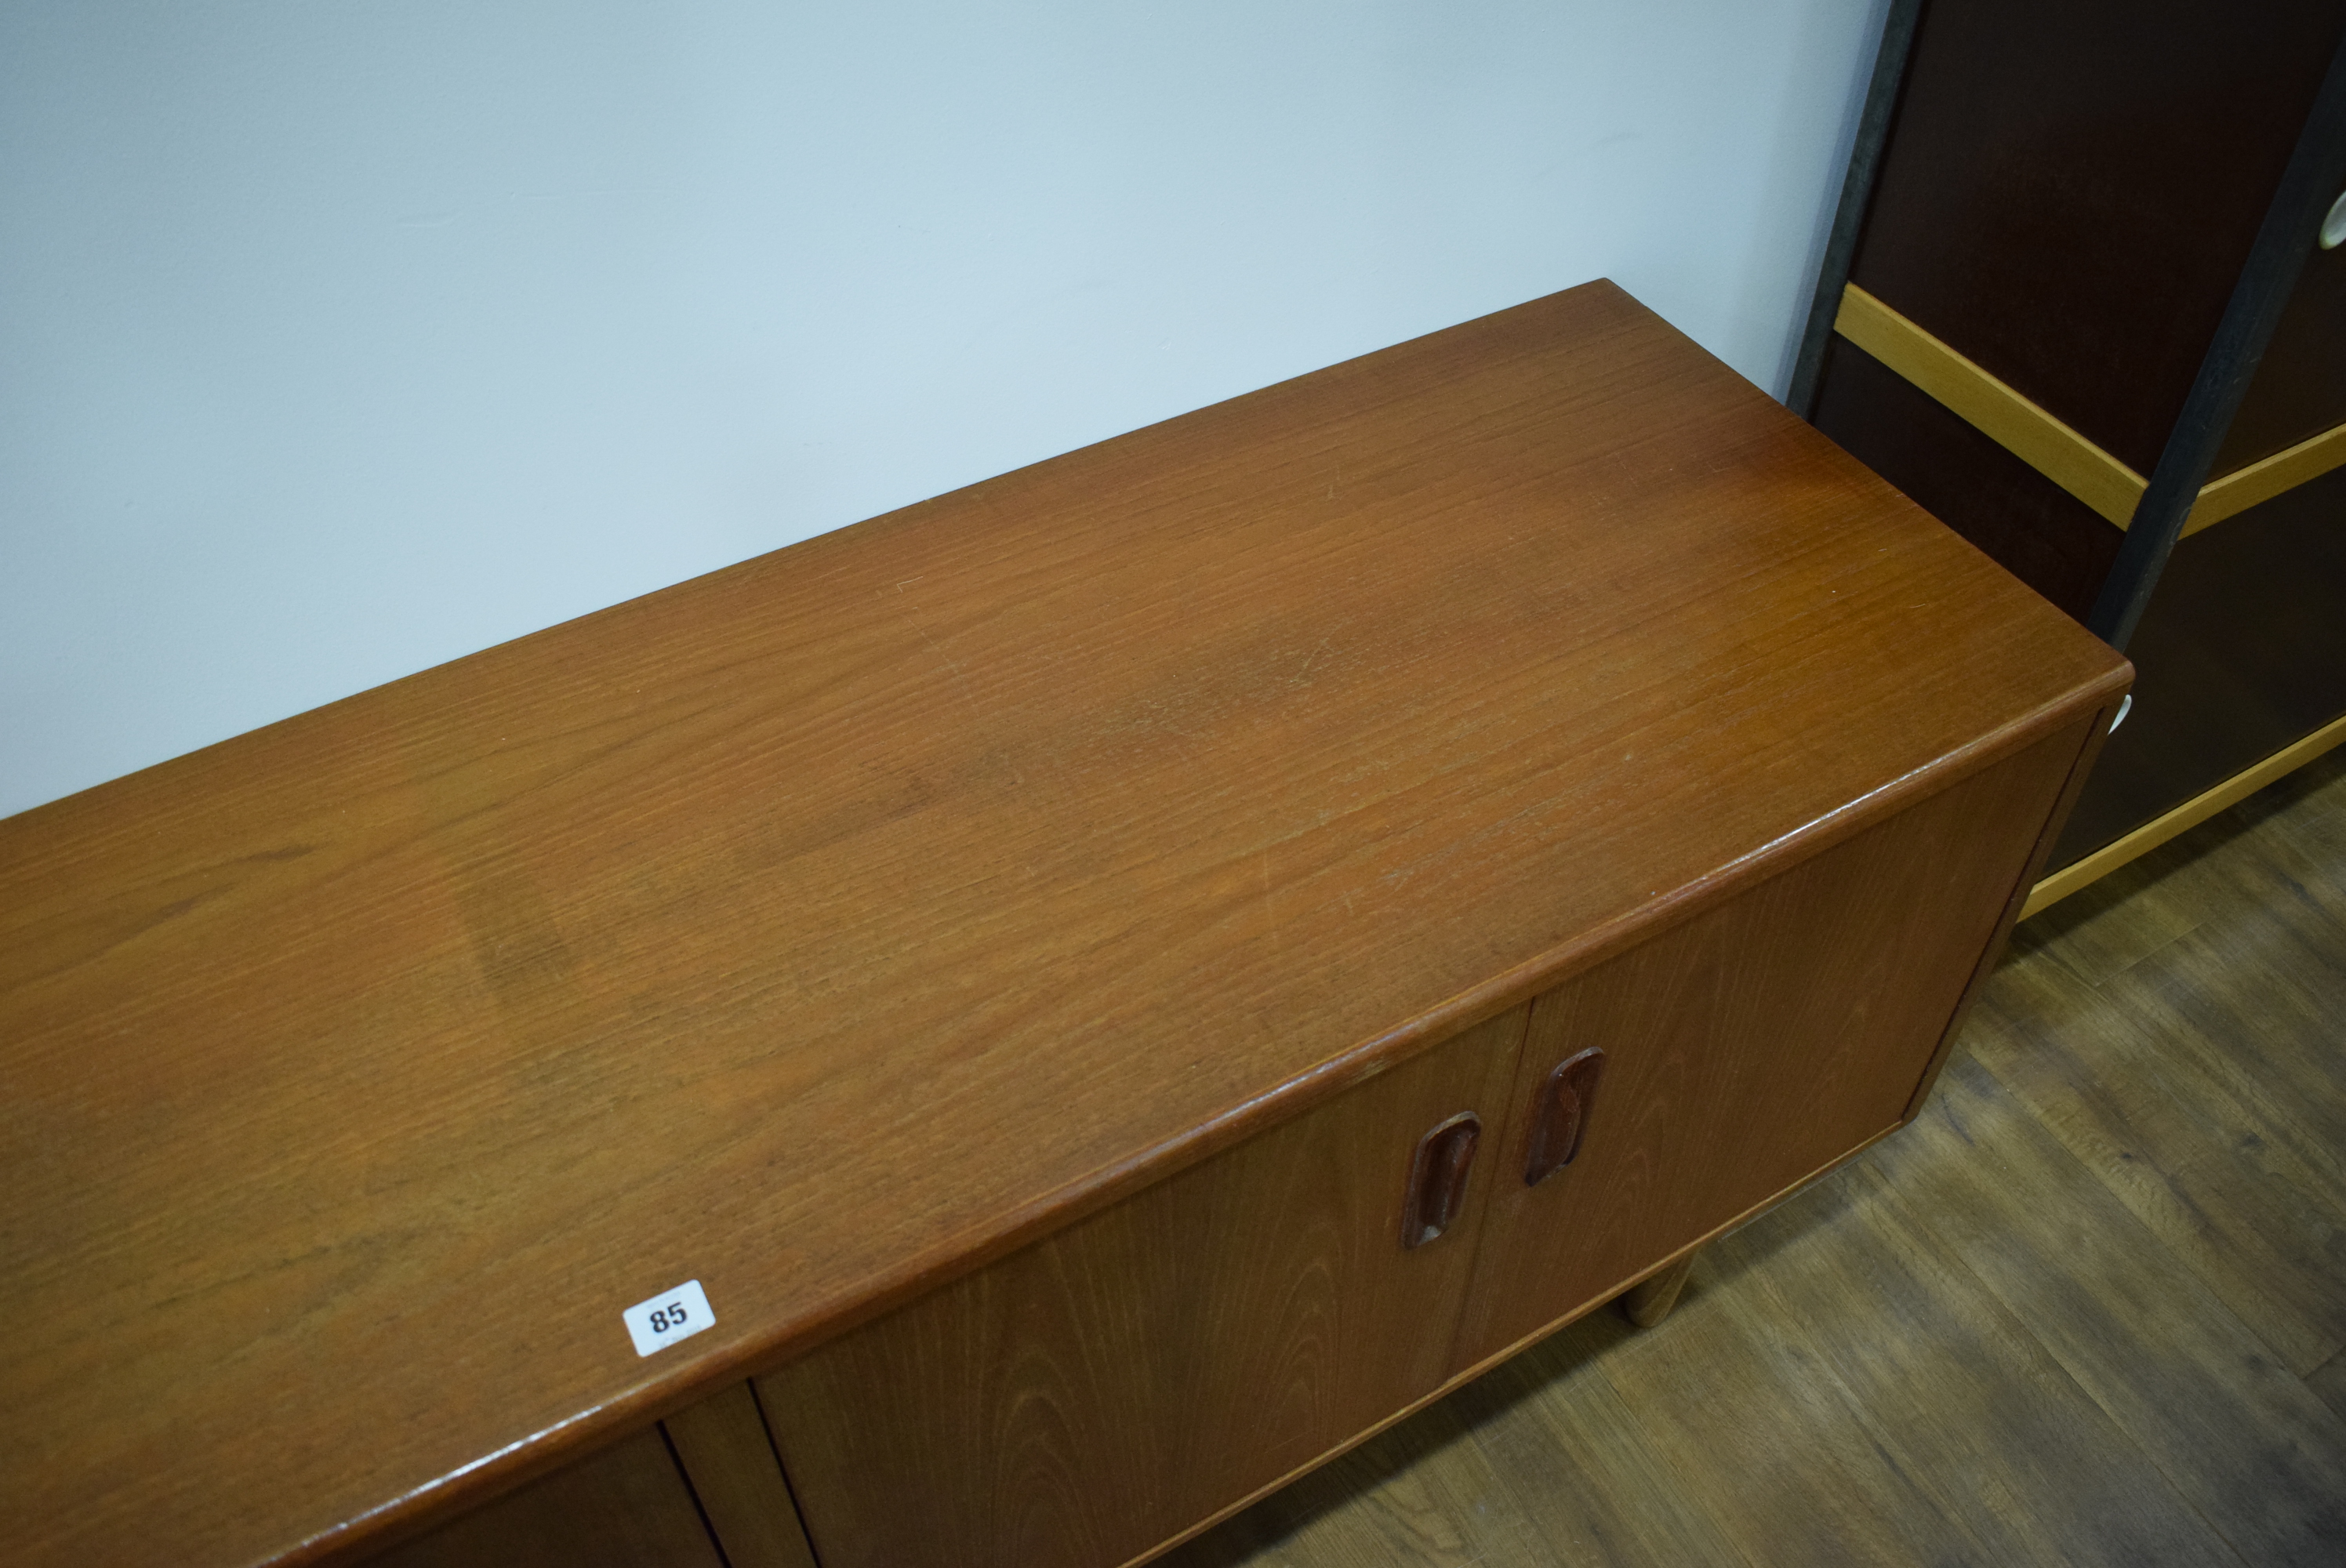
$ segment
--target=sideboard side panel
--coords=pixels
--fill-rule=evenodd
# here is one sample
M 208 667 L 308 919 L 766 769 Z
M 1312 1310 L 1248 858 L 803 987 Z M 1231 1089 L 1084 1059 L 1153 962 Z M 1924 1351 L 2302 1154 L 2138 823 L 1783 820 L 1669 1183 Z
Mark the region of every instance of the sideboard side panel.
M 1384 1073 L 1329 1103 L 842 1339 L 759 1381 L 759 1390 L 820 1562 L 830 1568 L 1114 1568 L 1315 1460 L 1440 1386 L 1493 1174 L 1496 1121 L 1521 1046 L 1528 1011 L 1521 1006 Z M 1418 1143 L 1430 1129 L 1470 1111 L 1486 1129 L 1450 1232 L 1410 1250 L 1401 1247 L 1403 1194 Z

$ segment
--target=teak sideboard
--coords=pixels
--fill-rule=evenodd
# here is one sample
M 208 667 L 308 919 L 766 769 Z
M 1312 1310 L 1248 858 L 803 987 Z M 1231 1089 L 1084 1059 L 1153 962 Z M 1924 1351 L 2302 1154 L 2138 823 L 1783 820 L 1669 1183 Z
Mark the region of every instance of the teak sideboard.
M 6 1237 L 0 1556 L 13 1564 L 627 1562 L 1111 1568 L 1151 1554 L 1643 1279 L 1898 1125 L 1915 1112 L 2131 677 L 2124 660 L 1610 284 L 1589 284 L 1026 468 L 396 682 L 0 822 L 0 1224 Z M 667 1323 L 640 1356 L 625 1312 Z

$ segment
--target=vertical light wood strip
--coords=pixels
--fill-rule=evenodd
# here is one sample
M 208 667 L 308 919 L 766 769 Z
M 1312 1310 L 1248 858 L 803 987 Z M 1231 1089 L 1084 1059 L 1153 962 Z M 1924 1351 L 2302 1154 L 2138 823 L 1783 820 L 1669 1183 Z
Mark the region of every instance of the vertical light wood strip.
M 799 1521 L 796 1509 L 750 1388 L 743 1382 L 666 1419 L 665 1428 L 730 1568 L 818 1568 Z
M 1943 341 L 1852 283 L 1846 286 L 1834 330 L 2120 528 L 2127 526 L 2147 486 L 2145 479 L 2090 440 Z

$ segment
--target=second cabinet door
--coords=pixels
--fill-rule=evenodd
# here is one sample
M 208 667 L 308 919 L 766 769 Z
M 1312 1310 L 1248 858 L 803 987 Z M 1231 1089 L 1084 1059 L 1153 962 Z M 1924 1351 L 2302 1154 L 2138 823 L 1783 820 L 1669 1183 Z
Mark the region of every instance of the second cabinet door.
M 1545 993 L 1535 1003 L 1512 1115 L 1500 1139 L 1475 1279 L 1462 1322 L 1454 1369 L 1467 1369 L 1610 1297 L 1656 1264 L 1772 1199 L 1900 1123 L 2009 901 L 2085 739 L 2082 727 L 2053 736 Z M 1592 1050 L 1605 1053 L 1572 1162 L 1527 1185 L 1543 1086 L 1557 1067 Z
M 364 1568 L 638 1568 L 654 1563 L 667 1568 L 724 1568 L 725 1563 L 696 1504 L 695 1494 L 658 1430 L 649 1428 L 367 1561 Z
M 1113 1568 L 1284 1479 L 1442 1384 L 1527 1016 L 1520 1007 L 1354 1087 L 1323 1106 L 1260 1135 L 816 1350 L 758 1383 L 812 1544 L 825 1568 Z M 1480 1118 L 1481 1138 L 1447 1231 L 1413 1247 L 1403 1247 L 1405 1197 L 1425 1135 L 1464 1114 Z

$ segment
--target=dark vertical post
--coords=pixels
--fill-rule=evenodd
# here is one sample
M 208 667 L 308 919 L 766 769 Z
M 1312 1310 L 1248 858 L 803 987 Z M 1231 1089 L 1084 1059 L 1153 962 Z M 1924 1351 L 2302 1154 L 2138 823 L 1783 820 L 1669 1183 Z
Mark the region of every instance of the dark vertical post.
M 2311 249 L 2323 214 L 2346 179 L 2346 43 L 2341 44 L 2332 62 L 2187 400 L 2133 515 L 2123 543 L 2087 620 L 2088 628 L 2119 649 L 2126 647 L 2145 609 Z
M 1811 415 L 1823 357 L 1869 204 L 1881 154 L 1887 140 L 1923 0 L 1892 0 L 1841 191 L 1786 400 L 1787 407 L 1805 420 Z

